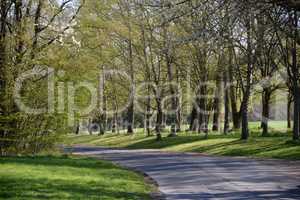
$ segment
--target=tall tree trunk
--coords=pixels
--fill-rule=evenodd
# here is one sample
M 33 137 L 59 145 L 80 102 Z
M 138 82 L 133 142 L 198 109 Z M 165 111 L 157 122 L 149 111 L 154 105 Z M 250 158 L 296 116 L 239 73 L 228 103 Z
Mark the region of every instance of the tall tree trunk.
M 236 87 L 234 84 L 233 66 L 233 49 L 230 48 L 229 51 L 229 66 L 228 75 L 229 81 L 228 79 L 230 86 L 229 85 L 230 93 L 230 99 L 232 115 L 233 127 L 235 129 L 240 129 L 241 125 L 241 114 L 238 110 L 237 100 Z
M 245 99 L 242 103 L 242 111 L 241 109 L 242 117 L 242 128 L 241 139 L 243 140 L 247 140 L 249 136 L 248 121 L 248 100 Z
M 133 134 L 134 132 L 133 128 L 134 126 L 134 104 L 132 101 L 130 104 L 127 113 L 128 111 L 127 119 L 128 117 L 128 122 L 127 133 L 129 134 Z
M 197 128 L 197 121 L 196 123 L 198 116 L 198 114 L 196 106 L 194 104 L 192 111 L 191 110 L 191 114 L 190 118 L 191 116 L 190 122 L 189 131 L 195 131 L 199 130 Z
M 99 134 L 102 135 L 104 135 L 106 133 L 107 125 L 107 100 L 105 96 L 103 98 L 103 106 L 102 110 L 100 114 L 100 130 Z
M 132 44 L 131 36 L 130 35 L 129 44 L 129 54 L 130 72 L 132 84 L 130 102 L 127 113 L 128 125 L 127 131 L 129 135 L 134 133 L 133 126 L 134 128 L 134 98 L 135 94 L 134 77 L 133 57 L 133 53 Z M 131 31 L 131 29 L 129 30 Z M 129 33 L 131 34 L 131 32 Z
M 104 75 L 100 77 L 100 81 L 99 91 L 100 105 L 99 103 L 100 110 L 100 114 L 99 112 L 100 117 L 99 121 L 100 129 L 99 133 L 100 135 L 104 135 L 106 133 L 107 125 L 107 98 L 105 92 L 106 81 Z M 102 68 L 101 69 L 104 74 L 105 68 L 102 64 Z
M 290 129 L 292 128 L 291 121 L 291 107 L 293 100 L 293 98 L 291 92 L 289 92 L 289 94 L 287 106 L 287 128 Z
M 176 114 L 177 118 L 177 123 L 176 132 L 181 132 L 182 115 L 181 103 L 178 97 L 178 103 L 177 101 L 178 109 Z
M 129 20 L 128 24 L 128 28 L 129 34 L 128 43 L 129 61 L 130 70 L 131 82 L 132 87 L 131 90 L 131 95 L 130 102 L 127 113 L 128 126 L 127 131 L 128 134 L 133 134 L 134 132 L 134 112 L 135 94 L 135 81 L 134 72 L 133 53 L 133 49 L 132 30 L 131 23 Z M 131 17 L 131 10 L 130 5 L 127 5 L 127 11 L 128 17 Z
M 241 111 L 238 111 L 237 101 L 235 93 L 235 89 L 232 85 L 231 87 L 230 92 L 230 99 L 232 115 L 233 127 L 233 128 L 237 130 L 238 129 L 240 129 L 241 125 Z
M 230 127 L 229 124 L 229 92 L 227 78 L 227 73 L 224 73 L 224 129 L 223 131 L 225 135 L 228 134 L 229 128 Z
M 221 111 L 220 105 L 221 101 L 220 103 L 221 89 L 222 86 L 221 83 L 219 75 L 217 78 L 217 89 L 215 93 L 215 97 L 213 105 L 214 114 L 213 115 L 213 126 L 212 130 L 215 131 L 219 131 L 220 125 L 220 109 Z
M 118 119 L 118 114 L 116 113 L 113 114 L 112 127 L 112 133 L 116 133 L 118 128 L 117 127 L 118 125 L 118 121 L 117 117 Z
M 146 130 L 148 138 L 150 135 L 151 137 L 151 99 L 149 96 L 147 99 L 146 111 L 147 110 L 145 115 L 146 119 Z M 148 90 L 150 93 L 150 88 Z
M 210 115 L 207 111 L 204 115 L 204 130 L 203 130 L 205 134 L 205 139 L 208 139 L 209 127 L 208 128 L 209 123 Z
M 77 136 L 80 132 L 80 123 L 78 121 L 75 128 L 75 133 Z
M 34 33 L 32 45 L 31 55 L 31 59 L 34 59 L 36 55 L 35 56 L 37 49 L 38 45 L 38 41 L 41 30 L 40 17 L 41 19 L 42 9 L 45 1 L 43 0 L 39 0 L 37 6 L 35 13 L 34 20 Z
M 93 126 L 92 128 L 92 123 L 93 123 L 91 119 L 89 119 L 88 122 L 88 132 L 91 136 L 93 134 L 92 130 Z
M 198 133 L 202 133 L 204 131 L 205 123 L 205 116 L 206 108 L 205 101 L 203 97 L 202 97 L 198 100 L 199 103 L 198 104 L 199 108 L 198 119 L 197 123 L 198 121 Z
M 299 91 L 300 93 L 300 88 L 296 86 L 293 87 L 295 87 L 294 90 L 294 120 L 293 125 L 294 123 L 293 128 L 293 140 L 299 140 L 300 122 L 299 124 L 300 116 L 300 95 Z
M 162 103 L 160 98 L 156 98 L 157 104 L 157 112 L 156 127 L 155 127 L 157 139 L 156 137 L 157 142 L 158 141 L 162 140 L 162 135 L 161 135 L 163 120 L 163 116 Z
M 145 127 L 147 135 L 147 137 L 150 137 L 151 135 L 151 119 L 149 114 L 146 114 L 145 117 Z
M 299 78 L 299 74 L 297 52 L 297 47 L 298 27 L 298 17 L 296 9 L 293 13 L 294 13 L 294 17 L 292 18 L 293 22 L 294 30 L 293 29 L 294 35 L 293 33 L 294 37 L 292 43 L 291 51 L 292 61 L 292 66 L 291 66 L 293 74 L 292 80 L 293 84 L 294 108 L 294 119 L 293 138 L 295 140 L 299 140 L 300 136 L 299 134 L 300 128 L 300 121 L 299 123 L 300 117 L 300 95 Z
M 262 130 L 263 128 L 262 136 L 268 136 L 268 130 L 269 114 L 270 106 L 271 92 L 270 88 L 266 88 L 263 90 L 262 99 Z
M 7 114 L 4 96 L 5 96 L 6 80 L 5 73 L 6 75 L 6 43 L 7 29 L 6 25 L 7 17 L 7 10 L 8 4 L 6 0 L 1 0 L 0 7 L 0 58 L 0 116 L 5 115 Z M 7 145 L 5 141 L 4 140 L 6 134 L 4 129 L 2 127 L 0 130 L 0 156 L 1 156 L 5 154 L 5 146 Z
M 207 87 L 206 85 L 202 85 L 200 89 L 200 96 L 198 100 L 199 113 L 198 114 L 198 133 L 203 133 L 201 132 L 208 133 L 208 119 L 209 117 L 207 107 L 207 99 L 205 95 L 207 94 Z
M 169 86 L 170 92 L 172 97 L 171 98 L 171 106 L 173 114 L 173 120 L 174 120 L 171 125 L 171 134 L 168 136 L 173 137 L 177 136 L 177 130 L 180 125 L 179 124 L 178 110 L 177 102 L 178 102 L 176 93 L 173 85 L 174 83 L 174 75 L 172 63 L 171 51 L 168 39 L 167 34 L 166 32 L 165 35 L 165 40 L 167 40 L 165 46 L 165 56 L 168 74 Z
M 223 68 L 225 64 L 224 59 L 225 61 L 225 55 L 222 49 L 221 52 L 219 55 L 218 62 L 218 66 L 215 77 L 216 83 L 216 87 L 214 100 L 213 105 L 213 125 L 212 130 L 215 131 L 219 131 L 220 127 L 220 119 L 221 105 L 222 87 L 222 80 L 223 78 L 221 74 L 222 72 L 224 73 L 222 68 Z
M 6 55 L 6 41 L 7 29 L 6 25 L 7 17 L 7 7 L 8 5 L 6 0 L 2 0 L 0 6 L 0 68 L 1 72 L 0 76 L 1 76 L 1 82 L 4 77 L 2 77 L 4 75 L 4 71 Z
M 253 22 L 251 10 L 249 10 L 248 17 L 246 20 L 247 36 L 247 65 L 246 76 L 246 80 L 243 87 L 243 92 L 242 111 L 241 109 L 242 115 L 242 128 L 241 139 L 243 140 L 247 140 L 249 136 L 248 119 L 248 108 L 249 100 L 251 93 L 251 83 L 253 68 L 253 60 L 252 37 L 252 32 L 251 34 L 252 28 L 252 22 Z
M 182 101 L 181 103 L 182 99 L 181 100 L 182 96 L 181 97 L 178 91 L 175 93 L 178 95 L 176 99 L 177 111 L 176 115 L 177 123 L 176 121 L 177 125 L 177 132 L 181 132 L 182 115 Z M 176 67 L 176 77 L 177 85 L 180 85 L 180 78 L 179 71 Z
M 168 74 L 170 85 L 170 91 L 172 98 L 171 100 L 173 116 L 173 120 L 174 120 L 171 125 L 171 134 L 168 136 L 173 137 L 177 136 L 177 130 L 179 126 L 178 110 L 177 103 L 177 96 L 173 86 L 173 74 L 172 70 L 171 61 L 167 58 L 170 61 L 167 61 Z
M 22 0 L 16 0 L 15 3 L 15 11 L 16 29 L 16 39 L 17 41 L 15 49 L 16 53 L 16 65 L 20 64 L 22 60 L 23 55 L 24 41 L 24 33 L 23 20 L 23 16 L 22 12 L 23 4 Z M 18 74 L 18 69 L 17 72 Z
M 148 48 L 146 41 L 145 28 L 143 22 L 140 24 L 141 32 L 141 40 L 143 45 L 143 49 L 144 65 L 146 73 L 145 74 L 146 80 L 149 84 L 151 81 L 151 74 L 148 62 L 149 59 L 148 58 L 147 48 Z M 146 104 L 145 123 L 145 127 L 147 134 L 148 137 L 151 136 L 151 99 L 150 95 L 151 91 L 151 86 L 147 85 L 147 96 Z

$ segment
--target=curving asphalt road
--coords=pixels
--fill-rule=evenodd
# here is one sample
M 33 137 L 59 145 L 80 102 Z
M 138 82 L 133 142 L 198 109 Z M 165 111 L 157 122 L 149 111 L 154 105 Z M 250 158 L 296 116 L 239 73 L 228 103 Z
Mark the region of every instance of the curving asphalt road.
M 197 154 L 175 153 L 162 152 L 154 150 L 121 150 L 93 147 L 74 147 L 71 151 L 75 154 L 97 157 L 114 162 L 122 166 L 134 169 L 145 173 L 157 182 L 159 186 L 159 190 L 163 193 L 167 200 L 210 200 L 214 199 L 227 200 L 249 200 L 266 199 L 270 200 L 285 199 L 300 199 L 300 163 L 291 161 L 261 160 L 257 160 L 242 158 L 216 157 Z

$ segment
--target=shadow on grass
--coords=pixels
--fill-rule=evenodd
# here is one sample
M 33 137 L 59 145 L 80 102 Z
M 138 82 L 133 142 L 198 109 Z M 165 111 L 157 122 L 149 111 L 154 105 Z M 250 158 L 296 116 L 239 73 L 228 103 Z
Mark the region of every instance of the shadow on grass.
M 199 136 L 180 136 L 176 137 L 170 138 L 165 138 L 161 141 L 156 141 L 155 138 L 153 138 L 139 142 L 134 143 L 127 146 L 128 149 L 162 149 L 168 147 L 175 146 L 183 144 L 191 143 L 197 141 L 203 140 L 204 139 Z
M 126 147 L 129 149 L 171 149 L 177 151 L 184 151 L 204 153 L 210 153 L 218 155 L 231 156 L 251 156 L 258 157 L 281 158 L 296 160 L 300 160 L 300 143 L 296 142 L 290 142 L 289 139 L 290 138 L 287 133 L 282 133 L 276 132 L 267 137 L 263 137 L 256 131 L 248 141 L 243 141 L 239 139 L 240 136 L 236 134 L 227 135 L 227 136 L 214 134 L 209 135 L 208 139 L 204 139 L 203 136 L 195 135 L 183 136 L 181 135 L 177 137 L 173 138 L 164 138 L 162 141 L 158 142 L 153 139 L 140 142 L 136 142 Z M 227 138 L 231 141 L 226 141 Z
M 297 143 L 287 141 L 287 137 L 281 137 L 269 138 L 260 137 L 258 138 L 253 138 L 248 141 L 244 141 L 238 140 L 230 142 L 222 142 L 214 145 L 210 145 L 198 147 L 191 150 L 194 152 L 202 152 L 213 153 L 218 155 L 231 156 L 248 156 L 261 157 L 278 158 L 282 158 L 294 160 L 300 160 L 300 145 Z
M 161 149 L 175 146 L 180 145 L 188 144 L 196 142 L 207 141 L 208 141 L 212 139 L 236 139 L 238 142 L 240 136 L 235 134 L 222 135 L 218 134 L 212 134 L 208 135 L 208 138 L 205 138 L 204 134 L 194 133 L 180 133 L 179 136 L 175 137 L 164 137 L 162 141 L 159 141 L 159 142 L 155 140 L 155 137 L 150 138 L 147 140 L 140 141 L 136 141 L 136 142 L 127 146 L 126 147 L 126 148 L 131 149 Z M 223 145 L 221 144 L 216 144 L 216 146 L 219 145 Z M 224 144 L 228 143 L 229 142 L 225 142 Z M 215 145 L 211 145 L 212 147 Z
M 223 142 L 216 144 L 209 145 L 201 147 L 195 148 L 191 151 L 196 152 L 205 152 L 216 149 L 222 148 L 226 148 L 226 147 L 234 145 L 243 143 L 243 141 L 239 140 L 234 140 L 236 141 L 224 142 Z

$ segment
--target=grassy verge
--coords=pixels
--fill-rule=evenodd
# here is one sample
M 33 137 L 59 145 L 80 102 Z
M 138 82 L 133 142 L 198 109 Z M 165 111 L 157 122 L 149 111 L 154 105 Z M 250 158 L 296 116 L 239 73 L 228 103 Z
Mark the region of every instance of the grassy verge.
M 146 199 L 150 199 L 150 195 L 151 187 L 144 183 L 144 178 L 134 173 L 118 167 L 110 163 L 88 158 L 54 157 L 8 157 L 6 158 L 0 158 L 0 199 L 68 199 L 72 200 L 77 199 L 85 199 L 118 200 L 122 199 L 127 200 Z
M 240 136 L 238 132 L 234 132 L 227 136 L 216 133 L 210 133 L 208 139 L 204 139 L 203 135 L 201 135 L 194 133 L 180 133 L 178 137 L 172 138 L 164 137 L 163 141 L 159 142 L 155 142 L 155 137 L 146 137 L 142 133 L 133 135 L 115 134 L 108 134 L 103 136 L 89 135 L 69 136 L 66 141 L 66 144 L 71 145 L 85 145 L 94 146 L 115 147 L 133 149 L 159 149 L 168 151 L 187 152 L 193 152 L 206 153 L 214 155 L 233 156 L 243 156 L 265 158 L 276 158 L 283 159 L 300 160 L 300 144 L 298 143 L 291 142 L 291 133 L 288 132 L 280 127 L 284 127 L 283 122 L 273 122 L 271 125 L 271 133 L 269 137 L 260 137 L 259 123 L 251 123 L 251 137 L 247 142 L 238 140 Z M 166 136 L 167 132 L 163 135 Z

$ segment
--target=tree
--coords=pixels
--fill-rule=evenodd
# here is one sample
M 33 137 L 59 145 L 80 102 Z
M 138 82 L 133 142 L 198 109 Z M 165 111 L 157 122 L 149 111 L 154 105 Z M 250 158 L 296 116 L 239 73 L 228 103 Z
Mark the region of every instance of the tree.
M 0 37 L 1 43 L 0 47 L 1 93 L 0 91 L 1 104 L 0 108 L 1 112 L 1 125 L 0 138 L 1 142 L 0 146 L 2 155 L 6 154 L 10 151 L 15 152 L 29 152 L 36 153 L 45 148 L 52 147 L 55 140 L 59 139 L 59 133 L 55 139 L 51 135 L 50 127 L 61 130 L 64 125 L 62 120 L 63 116 L 59 116 L 53 117 L 51 105 L 48 105 L 49 113 L 34 115 L 22 112 L 17 105 L 16 100 L 20 100 L 15 97 L 14 90 L 19 77 L 23 73 L 29 70 L 34 70 L 38 72 L 46 71 L 42 68 L 36 66 L 46 66 L 51 59 L 51 48 L 57 48 L 59 39 L 70 29 L 82 5 L 80 1 L 70 9 L 67 8 L 72 1 L 53 2 L 37 1 L 24 1 L 20 0 L 8 1 L 1 1 L 0 20 L 1 18 Z M 51 91 L 51 86 L 44 83 L 52 74 L 44 73 L 47 75 L 42 75 L 26 81 L 21 90 L 22 101 L 32 108 L 47 107 L 45 100 L 48 89 Z M 40 56 L 45 53 L 49 55 L 48 57 Z M 40 19 L 43 14 L 43 20 Z M 34 95 L 34 100 L 31 99 Z

